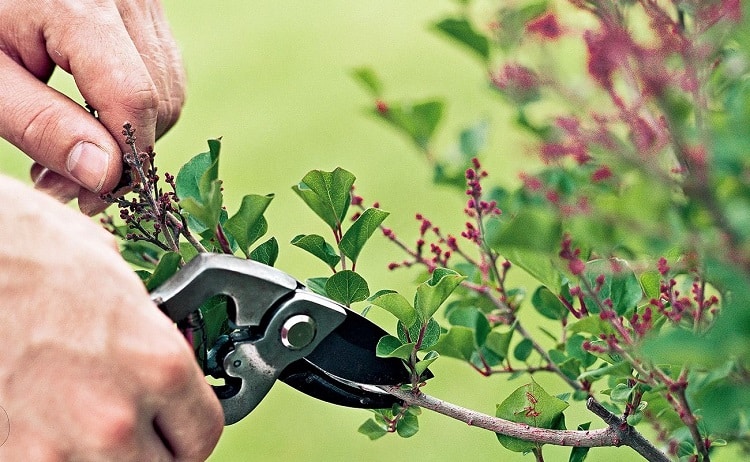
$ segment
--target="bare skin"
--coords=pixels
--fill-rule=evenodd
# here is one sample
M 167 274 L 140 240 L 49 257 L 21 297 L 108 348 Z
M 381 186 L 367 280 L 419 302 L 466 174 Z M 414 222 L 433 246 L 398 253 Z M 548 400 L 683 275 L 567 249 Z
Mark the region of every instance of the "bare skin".
M 153 304 L 138 277 L 119 256 L 112 237 L 86 217 L 6 177 L 0 181 L 0 202 L 17 205 L 6 208 L 0 216 L 0 288 L 3 316 L 0 326 L 0 351 L 4 351 L 0 367 L 0 404 L 11 418 L 10 438 L 0 449 L 0 460 L 69 461 L 204 461 L 215 444 L 223 427 L 223 414 L 211 388 L 207 385 L 188 345 L 174 325 Z
M 38 191 L 0 175 L 0 269 L 0 352 L 0 404 L 10 417 L 10 436 L 0 448 L 0 460 L 66 461 L 198 461 L 207 459 L 223 428 L 223 415 L 217 399 L 203 377 L 188 345 L 172 323 L 154 306 L 140 281 L 117 253 L 112 237 L 86 217 L 59 203 L 77 199 L 81 211 L 92 215 L 105 207 L 98 195 L 112 190 L 121 178 L 122 125 L 126 120 L 136 128 L 139 146 L 146 148 L 175 123 L 184 101 L 184 77 L 179 54 L 157 0 L 0 0 L 0 134 L 35 161 L 30 173 Z M 45 84 L 56 66 L 72 74 L 83 97 L 98 110 L 100 121 L 72 101 Z
M 0 135 L 36 161 L 31 173 L 36 185 L 64 202 L 77 198 L 82 211 L 91 215 L 102 210 L 103 204 L 99 199 L 100 193 L 112 190 L 118 183 L 122 173 L 121 150 L 126 147 L 120 134 L 124 122 L 130 122 L 135 127 L 139 146 L 145 149 L 174 124 L 180 113 L 185 97 L 184 73 L 179 52 L 158 1 L 152 0 L 0 0 L 0 108 Z M 72 74 L 83 98 L 99 112 L 99 122 L 72 100 L 46 85 L 56 66 Z

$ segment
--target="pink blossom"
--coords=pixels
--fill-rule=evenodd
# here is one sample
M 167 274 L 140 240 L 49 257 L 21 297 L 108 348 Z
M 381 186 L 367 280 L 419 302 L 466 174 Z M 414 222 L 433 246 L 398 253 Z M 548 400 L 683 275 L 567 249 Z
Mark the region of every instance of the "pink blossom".
M 529 33 L 536 34 L 545 39 L 555 40 L 562 35 L 562 29 L 555 15 L 551 13 L 548 13 L 531 21 L 526 26 L 526 31 Z
M 603 87 L 608 90 L 612 90 L 613 86 L 612 76 L 627 59 L 634 55 L 638 55 L 638 49 L 628 32 L 617 26 L 611 25 L 601 32 L 586 31 L 584 37 L 588 51 L 588 70 L 590 75 Z
M 612 177 L 612 172 L 610 168 L 606 165 L 602 165 L 593 172 L 590 179 L 594 182 L 604 181 Z
M 490 76 L 492 84 L 497 88 L 502 91 L 511 99 L 517 103 L 524 104 L 535 100 L 538 96 L 540 84 L 540 79 L 534 71 L 522 65 L 515 63 L 503 65 L 501 70 L 495 73 Z

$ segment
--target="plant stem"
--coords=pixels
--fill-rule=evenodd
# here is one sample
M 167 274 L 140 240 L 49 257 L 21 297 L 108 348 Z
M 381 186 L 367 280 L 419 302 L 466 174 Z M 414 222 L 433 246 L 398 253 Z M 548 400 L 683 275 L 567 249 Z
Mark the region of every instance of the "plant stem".
M 223 253 L 228 254 L 233 254 L 231 247 L 222 227 L 221 224 L 217 224 L 215 232 L 216 237 L 221 249 Z
M 201 244 L 189 230 L 187 223 L 184 217 L 180 216 L 179 218 L 173 214 L 168 212 L 167 215 L 168 220 L 175 226 L 180 228 L 183 236 L 185 236 L 186 240 L 200 253 L 206 253 L 207 249 Z
M 627 445 L 632 448 L 647 460 L 653 462 L 669 462 L 669 458 L 655 447 L 626 422 L 608 411 L 591 397 L 586 406 L 608 424 L 608 428 L 593 430 L 555 430 L 533 427 L 526 424 L 517 423 L 461 407 L 427 395 L 419 391 L 403 390 L 397 387 L 381 387 L 384 391 L 402 400 L 407 404 L 422 407 L 480 428 L 535 443 L 574 447 L 602 447 Z

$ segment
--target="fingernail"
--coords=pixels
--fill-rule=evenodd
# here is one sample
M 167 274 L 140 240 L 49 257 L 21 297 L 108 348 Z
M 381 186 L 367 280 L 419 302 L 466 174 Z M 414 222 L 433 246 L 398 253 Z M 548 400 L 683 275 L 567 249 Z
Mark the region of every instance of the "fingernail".
M 85 187 L 93 192 L 99 192 L 101 189 L 105 180 L 108 169 L 109 159 L 108 153 L 95 144 L 85 141 L 81 141 L 75 145 L 69 155 L 66 166 L 69 173 Z

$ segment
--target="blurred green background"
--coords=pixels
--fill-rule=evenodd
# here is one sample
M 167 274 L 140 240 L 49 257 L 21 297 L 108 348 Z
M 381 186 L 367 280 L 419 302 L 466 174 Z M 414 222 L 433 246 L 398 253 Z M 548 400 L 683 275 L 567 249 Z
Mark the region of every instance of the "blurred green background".
M 287 244 L 296 233 L 326 233 L 325 227 L 290 190 L 308 170 L 344 167 L 358 176 L 357 189 L 368 204 L 376 200 L 392 214 L 385 223 L 410 243 L 417 235 L 416 211 L 422 213 L 447 230 L 461 231 L 463 194 L 431 185 L 431 170 L 408 142 L 365 112 L 374 103 L 351 77 L 351 68 L 366 65 L 374 67 L 385 81 L 387 97 L 415 99 L 443 96 L 448 109 L 435 145 L 448 150 L 462 128 L 488 117 L 493 133 L 483 159 L 494 180 L 507 186 L 516 186 L 518 170 L 533 168 L 534 160 L 495 98 L 487 92 L 485 71 L 470 55 L 429 30 L 429 25 L 455 9 L 457 3 L 445 0 L 379 1 L 330 0 L 311 2 L 282 0 L 201 2 L 163 1 L 183 53 L 188 73 L 189 95 L 181 121 L 156 146 L 159 169 L 174 172 L 193 155 L 205 150 L 207 138 L 224 137 L 220 176 L 225 180 L 225 199 L 231 213 L 238 206 L 241 196 L 248 193 L 277 193 L 268 213 L 271 234 L 280 239 L 281 253 L 277 266 L 300 279 L 326 275 L 326 268 L 318 260 Z M 502 448 L 493 434 L 427 411 L 422 415 L 420 433 L 407 441 L 395 436 L 372 442 L 356 430 L 370 415 L 368 411 L 340 408 L 314 400 L 279 383 L 256 411 L 240 423 L 227 428 L 210 461 L 337 461 L 430 460 L 435 462 L 462 460 L 533 460 Z M 484 378 L 452 359 L 443 359 L 432 368 L 436 376 L 425 391 L 443 399 L 493 415 L 496 404 L 528 378 L 509 382 L 502 377 Z M 369 280 L 372 291 L 390 287 L 411 295 L 418 272 L 385 270 L 387 263 L 404 257 L 383 238 L 377 237 L 366 247 L 357 269 Z M 3 172 L 27 180 L 30 161 L 4 142 L 0 146 Z M 588 461 L 638 460 L 630 448 L 593 450 Z M 593 419 L 595 428 L 602 426 L 577 403 L 567 417 L 569 428 Z M 51 84 L 75 96 L 70 78 L 57 72 Z M 537 377 L 552 395 L 567 391 L 560 381 Z M 567 460 L 569 449 L 549 448 L 545 453 L 548 461 Z M 376 313 L 374 318 L 390 329 L 395 322 Z M 538 334 L 531 309 L 526 324 Z

